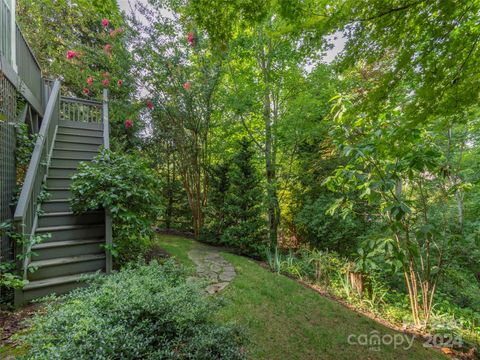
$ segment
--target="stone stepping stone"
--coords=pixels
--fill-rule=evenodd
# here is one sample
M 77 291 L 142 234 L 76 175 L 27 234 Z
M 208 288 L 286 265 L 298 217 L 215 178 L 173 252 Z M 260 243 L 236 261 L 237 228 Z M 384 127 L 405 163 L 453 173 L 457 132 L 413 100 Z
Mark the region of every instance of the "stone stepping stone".
M 209 284 L 204 290 L 209 294 L 214 294 L 223 290 L 236 276 L 235 268 L 227 261 L 222 257 L 217 249 L 210 247 L 197 245 L 199 246 L 194 248 L 188 253 L 189 257 L 196 265 L 196 277 L 207 281 Z M 191 277 L 187 280 L 193 281 L 194 277 Z

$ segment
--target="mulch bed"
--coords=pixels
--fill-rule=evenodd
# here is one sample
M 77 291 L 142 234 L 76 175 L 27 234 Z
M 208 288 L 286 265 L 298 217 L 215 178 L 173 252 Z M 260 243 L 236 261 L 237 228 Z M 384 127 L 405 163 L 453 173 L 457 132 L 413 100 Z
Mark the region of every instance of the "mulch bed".
M 7 345 L 5 344 L 15 345 L 15 341 L 12 339 L 12 335 L 26 328 L 26 320 L 30 318 L 34 315 L 39 312 L 42 306 L 41 304 L 31 304 L 19 310 L 14 312 L 6 311 L 0 311 L 0 346 Z
M 143 256 L 145 260 L 146 263 L 148 263 L 155 259 L 157 260 L 161 260 L 169 258 L 171 256 L 166 250 L 161 247 L 157 245 L 152 245 L 146 252 Z

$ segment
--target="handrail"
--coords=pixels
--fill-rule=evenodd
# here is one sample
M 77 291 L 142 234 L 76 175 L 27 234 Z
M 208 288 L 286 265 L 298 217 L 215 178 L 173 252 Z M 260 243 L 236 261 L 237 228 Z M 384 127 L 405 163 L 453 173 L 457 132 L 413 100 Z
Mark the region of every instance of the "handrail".
M 37 201 L 34 197 L 38 196 L 34 188 L 35 183 L 40 173 L 39 170 L 42 162 L 49 153 L 51 149 L 45 149 L 47 143 L 48 147 L 53 146 L 52 135 L 52 128 L 57 126 L 58 122 L 58 103 L 61 85 L 59 80 L 56 80 L 54 84 L 50 98 L 48 102 L 42 123 L 34 149 L 29 165 L 16 210 L 15 211 L 14 220 L 23 222 L 27 216 L 27 212 L 35 209 L 28 209 Z M 31 236 L 32 232 L 32 229 L 28 229 Z M 27 225 L 33 225 L 33 220 L 31 224 Z M 24 226 L 27 224 L 21 224 Z
M 42 101 L 42 73 L 41 68 L 30 47 L 17 24 L 16 31 L 16 56 L 17 74 L 27 86 L 37 100 Z
M 100 124 L 103 122 L 102 115 L 102 102 L 90 100 L 71 98 L 62 96 L 60 99 L 60 112 L 62 120 L 77 122 L 88 123 L 95 123 Z
M 102 102 L 93 100 L 76 98 L 75 97 L 71 97 L 61 96 L 61 100 L 65 102 L 78 103 L 89 105 L 97 106 L 101 107 L 102 106 Z
M 39 115 L 43 116 L 44 111 L 44 107 L 42 103 L 42 73 L 40 65 L 18 24 L 14 22 L 15 7 L 10 4 L 7 6 L 6 0 L 0 0 L 0 67 L 3 74 L 24 98 L 29 102 L 31 106 Z
M 33 60 L 37 66 L 40 71 L 41 71 L 41 67 L 39 62 L 34 53 L 31 47 L 24 36 L 21 28 L 18 23 L 16 23 L 16 27 L 18 32 L 17 34 L 19 33 L 26 45 L 27 49 L 28 49 Z
M 109 209 L 105 209 L 105 233 L 106 255 L 106 273 L 110 274 L 112 270 L 112 256 L 111 249 L 113 244 L 112 223 L 112 218 Z M 103 108 L 102 112 L 103 130 L 103 145 L 105 149 L 109 149 L 110 147 L 109 133 L 108 108 L 108 90 L 104 88 L 103 95 Z

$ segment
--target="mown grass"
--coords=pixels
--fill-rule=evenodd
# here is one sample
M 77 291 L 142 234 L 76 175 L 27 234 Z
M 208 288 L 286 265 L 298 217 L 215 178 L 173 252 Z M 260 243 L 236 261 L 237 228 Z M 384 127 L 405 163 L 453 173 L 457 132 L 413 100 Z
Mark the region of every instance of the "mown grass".
M 260 266 L 255 261 L 228 253 L 222 255 L 236 267 L 237 276 L 221 295 L 226 301 L 226 305 L 217 316 L 220 321 L 237 322 L 245 327 L 250 339 L 249 352 L 251 359 L 333 359 L 337 360 L 344 359 L 446 359 L 445 355 L 433 350 L 425 349 L 420 341 L 415 341 L 411 349 L 404 350 L 405 343 L 395 349 L 393 345 L 382 345 L 378 348 L 361 345 L 350 345 L 348 339 L 350 335 L 358 336 L 364 334 L 368 335 L 375 331 L 382 336 L 399 334 L 366 317 L 348 309 L 340 304 L 321 295 L 284 276 L 275 274 Z M 193 265 L 188 256 L 188 251 L 197 244 L 189 239 L 172 236 L 158 236 L 158 243 L 181 262 L 189 266 Z

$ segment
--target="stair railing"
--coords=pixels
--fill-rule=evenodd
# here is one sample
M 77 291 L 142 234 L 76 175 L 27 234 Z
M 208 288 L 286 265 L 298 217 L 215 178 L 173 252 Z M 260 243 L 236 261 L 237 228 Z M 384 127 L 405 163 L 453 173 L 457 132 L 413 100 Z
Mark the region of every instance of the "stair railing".
M 106 273 L 110 275 L 112 268 L 112 257 L 111 248 L 113 245 L 112 222 L 111 214 L 109 210 L 105 208 L 105 234 L 106 256 Z M 108 90 L 104 88 L 103 97 L 103 107 L 102 111 L 103 129 L 103 143 L 105 150 L 110 148 L 109 134 L 108 103 Z
M 102 106 L 102 102 L 92 100 L 75 98 L 67 97 L 62 96 L 60 103 L 60 114 L 61 120 L 68 121 L 86 123 L 94 123 L 101 124 L 103 121 Z
M 30 259 L 28 255 L 31 251 L 31 240 L 35 233 L 38 221 L 38 213 L 40 204 L 38 199 L 43 189 L 54 144 L 59 118 L 60 91 L 61 85 L 59 80 L 55 80 L 46 108 L 40 129 L 26 175 L 15 212 L 14 219 L 18 231 L 28 241 L 24 242 L 20 247 L 17 243 L 16 254 L 27 254 L 20 264 L 23 274 L 25 280 L 27 277 L 27 272 Z

